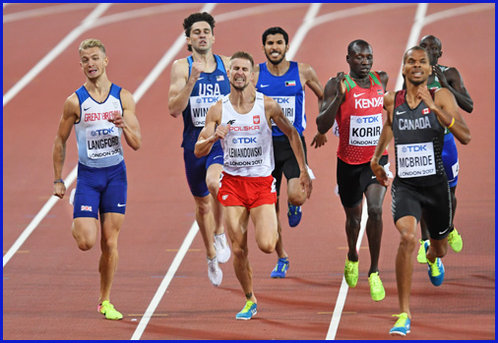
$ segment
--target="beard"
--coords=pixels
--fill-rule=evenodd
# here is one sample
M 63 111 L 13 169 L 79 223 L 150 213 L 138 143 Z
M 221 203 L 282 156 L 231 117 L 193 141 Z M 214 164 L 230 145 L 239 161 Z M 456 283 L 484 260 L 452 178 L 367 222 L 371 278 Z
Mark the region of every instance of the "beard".
M 274 65 L 278 65 L 280 63 L 284 60 L 286 55 L 284 54 L 286 53 L 283 54 L 281 58 L 275 61 L 271 60 L 271 56 L 265 51 L 265 56 L 266 54 L 267 59 L 270 63 Z
M 236 85 L 233 83 L 231 83 L 231 85 L 235 90 L 242 91 L 250 84 L 248 83 L 247 83 L 241 86 Z

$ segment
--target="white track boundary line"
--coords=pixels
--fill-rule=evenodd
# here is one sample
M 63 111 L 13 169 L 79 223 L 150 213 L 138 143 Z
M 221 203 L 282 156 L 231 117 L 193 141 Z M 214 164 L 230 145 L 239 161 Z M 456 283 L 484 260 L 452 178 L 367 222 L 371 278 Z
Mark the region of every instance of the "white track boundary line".
M 82 22 L 79 26 L 74 29 L 54 48 L 41 60 L 25 75 L 3 96 L 3 105 L 4 107 L 28 84 L 48 65 L 59 55 L 83 32 L 90 28 L 100 15 L 108 9 L 112 4 L 99 4 Z
M 87 8 L 93 7 L 96 5 L 86 3 L 88 4 L 68 4 L 58 5 L 47 7 L 29 10 L 14 12 L 16 13 L 7 14 L 3 16 L 3 24 L 19 20 L 26 19 L 48 15 L 54 14 L 74 11 Z
M 335 340 L 335 338 L 344 306 L 349 287 L 348 286 L 343 275 L 341 286 L 336 303 L 329 328 L 326 336 L 326 340 Z M 407 46 L 410 47 L 414 45 L 413 40 L 417 41 L 421 28 L 420 23 L 422 23 L 429 4 L 419 4 L 415 16 L 415 22 L 413 26 Z M 367 217 L 368 217 L 366 199 L 363 200 L 361 226 L 356 247 L 357 251 L 359 251 L 366 227 Z M 398 76 L 397 85 L 400 80 L 400 76 Z

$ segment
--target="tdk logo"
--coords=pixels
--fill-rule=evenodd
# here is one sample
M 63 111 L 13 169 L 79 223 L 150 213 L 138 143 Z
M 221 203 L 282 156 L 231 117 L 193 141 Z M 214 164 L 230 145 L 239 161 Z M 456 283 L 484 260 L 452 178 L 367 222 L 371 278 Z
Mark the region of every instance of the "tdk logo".
M 425 145 L 413 145 L 411 146 L 407 146 L 402 148 L 403 152 L 416 152 L 427 151 L 427 146 Z
M 217 96 L 213 96 L 209 97 L 210 96 L 206 97 L 198 97 L 196 101 L 199 104 L 203 103 L 204 104 L 212 104 L 218 101 L 218 97 Z
M 288 98 L 274 98 L 275 101 L 279 104 L 290 104 L 290 99 Z
M 378 123 L 379 121 L 379 117 L 375 116 L 376 117 L 371 117 L 365 116 L 357 119 L 357 123 L 360 124 L 365 124 Z
M 91 136 L 103 136 L 111 134 L 115 133 L 114 132 L 114 128 L 116 127 L 110 127 L 112 128 L 108 128 L 96 130 L 91 131 Z
M 256 137 L 237 137 L 232 139 L 233 144 L 244 144 L 257 143 Z

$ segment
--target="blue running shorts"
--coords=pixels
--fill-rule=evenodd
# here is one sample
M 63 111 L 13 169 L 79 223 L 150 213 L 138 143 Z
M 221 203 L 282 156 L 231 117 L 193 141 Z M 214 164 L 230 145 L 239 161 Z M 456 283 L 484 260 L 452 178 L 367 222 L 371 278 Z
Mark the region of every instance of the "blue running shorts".
M 458 180 L 459 164 L 457 148 L 453 134 L 448 133 L 444 135 L 444 142 L 442 154 L 442 158 L 444 167 L 448 180 L 450 188 L 456 187 Z

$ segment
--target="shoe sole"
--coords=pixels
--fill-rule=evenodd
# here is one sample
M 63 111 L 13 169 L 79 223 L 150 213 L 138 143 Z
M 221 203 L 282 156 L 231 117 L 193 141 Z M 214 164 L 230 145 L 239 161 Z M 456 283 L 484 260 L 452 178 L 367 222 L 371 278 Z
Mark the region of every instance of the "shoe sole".
M 257 311 L 256 311 L 252 313 L 251 317 L 237 317 L 236 315 L 236 320 L 249 320 L 257 314 Z

